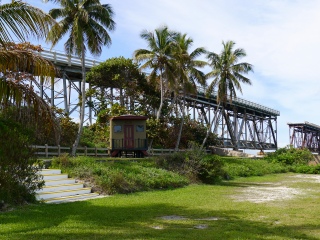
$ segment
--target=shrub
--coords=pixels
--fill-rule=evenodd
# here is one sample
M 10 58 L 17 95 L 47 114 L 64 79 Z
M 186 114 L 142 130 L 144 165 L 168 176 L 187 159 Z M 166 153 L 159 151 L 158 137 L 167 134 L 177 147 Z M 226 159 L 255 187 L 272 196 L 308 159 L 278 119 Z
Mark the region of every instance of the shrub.
M 198 178 L 204 183 L 208 183 L 210 184 L 215 183 L 220 181 L 224 178 L 227 178 L 227 175 L 223 168 L 224 164 L 224 163 L 221 158 L 217 155 L 209 155 L 205 157 L 200 161 L 200 163 L 201 167 L 198 173 Z
M 160 189 L 181 187 L 189 184 L 188 179 L 175 173 L 167 171 L 163 169 L 158 169 L 152 164 L 150 160 L 146 160 L 137 162 L 132 162 L 124 160 L 114 162 L 97 162 L 94 158 L 86 157 L 77 157 L 77 158 L 65 156 L 55 157 L 51 164 L 53 168 L 57 167 L 68 173 L 72 177 L 78 178 L 83 180 L 97 191 L 108 194 L 123 193 L 129 193 L 154 189 Z
M 176 172 L 189 178 L 193 182 L 200 181 L 206 183 L 214 183 L 218 181 L 224 177 L 225 173 L 223 169 L 223 163 L 218 155 L 207 155 L 204 151 L 200 149 L 199 145 L 193 142 L 189 142 L 189 150 L 185 152 L 178 152 L 171 155 L 165 155 L 157 157 L 155 161 L 157 166 L 166 169 L 170 171 Z
M 41 176 L 37 174 L 37 172 L 41 166 L 40 162 L 34 157 L 33 150 L 30 146 L 31 139 L 30 132 L 18 124 L 11 121 L 0 119 L 0 199 L 3 201 L 2 206 L 6 204 L 11 204 L 15 205 L 27 202 L 35 202 L 35 191 L 43 186 L 44 182 L 41 180 Z
M 262 176 L 267 174 L 278 173 L 288 172 L 290 170 L 289 167 L 285 166 L 282 164 L 275 162 L 270 162 L 264 159 L 248 159 L 226 158 L 227 157 L 223 158 L 224 165 L 223 169 L 224 169 L 229 179 L 230 178 L 241 177 L 258 176 Z
M 272 162 L 276 162 L 281 163 L 285 165 L 305 165 L 309 163 L 309 162 L 313 160 L 313 156 L 311 152 L 308 149 L 304 148 L 300 149 L 298 148 L 293 148 L 292 146 L 288 146 L 284 148 L 281 148 L 272 153 L 268 154 L 266 158 L 265 159 Z

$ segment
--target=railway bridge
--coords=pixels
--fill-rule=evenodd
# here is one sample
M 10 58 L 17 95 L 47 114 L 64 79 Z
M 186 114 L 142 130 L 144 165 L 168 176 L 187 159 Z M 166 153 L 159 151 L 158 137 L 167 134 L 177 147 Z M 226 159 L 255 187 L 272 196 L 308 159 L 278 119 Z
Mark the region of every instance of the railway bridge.
M 206 125 L 211 127 L 211 131 L 215 133 L 221 141 L 221 147 L 228 148 L 239 149 L 277 150 L 277 117 L 280 116 L 280 112 L 262 105 L 239 98 L 235 98 L 229 103 L 224 106 L 219 105 L 216 100 L 216 95 L 206 96 L 203 89 L 199 88 L 196 95 L 191 95 L 187 96 L 186 110 L 195 120 L 200 121 Z M 52 106 L 56 106 L 63 109 L 69 115 L 79 111 L 79 94 L 81 94 L 81 62 L 79 58 L 56 52 L 45 50 L 39 54 L 45 58 L 53 62 L 59 70 L 60 74 L 50 86 L 45 86 L 37 82 L 40 96 L 48 102 Z M 101 61 L 86 59 L 86 69 L 89 70 L 94 66 L 100 64 Z M 86 120 L 91 124 L 93 120 L 92 111 L 89 106 L 86 110 Z
M 288 123 L 289 129 L 290 141 L 290 145 L 294 147 L 295 148 L 308 148 L 311 152 L 315 152 L 320 153 L 320 126 L 306 121 L 303 123 Z

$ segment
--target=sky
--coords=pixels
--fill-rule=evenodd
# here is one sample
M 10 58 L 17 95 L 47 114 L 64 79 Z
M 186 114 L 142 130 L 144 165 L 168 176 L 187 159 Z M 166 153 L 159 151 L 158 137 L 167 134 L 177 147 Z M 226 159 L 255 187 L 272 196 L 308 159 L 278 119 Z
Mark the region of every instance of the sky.
M 172 30 L 187 34 L 194 42 L 194 48 L 203 47 L 210 51 L 218 53 L 222 50 L 222 41 L 232 40 L 236 43 L 235 47 L 244 49 L 248 55 L 241 61 L 251 63 L 254 67 L 254 72 L 248 75 L 252 82 L 250 86 L 243 85 L 238 97 L 248 100 L 279 111 L 278 124 L 278 147 L 284 147 L 290 143 L 288 122 L 293 123 L 300 123 L 306 121 L 320 125 L 319 111 L 320 93 L 319 71 L 320 41 L 320 1 L 315 0 L 180 0 L 100 0 L 104 4 L 109 3 L 115 12 L 114 19 L 116 26 L 115 31 L 111 32 L 112 44 L 109 48 L 105 47 L 101 56 L 95 59 L 103 61 L 109 58 L 123 56 L 130 59 L 136 49 L 147 48 L 146 42 L 140 38 L 140 33 L 144 30 L 152 31 L 161 26 L 166 25 Z M 26 2 L 47 12 L 51 9 L 60 7 L 50 2 L 44 3 L 39 0 L 26 0 Z M 63 41 L 53 48 L 57 51 L 63 51 Z M 43 44 L 44 47 L 51 47 Z

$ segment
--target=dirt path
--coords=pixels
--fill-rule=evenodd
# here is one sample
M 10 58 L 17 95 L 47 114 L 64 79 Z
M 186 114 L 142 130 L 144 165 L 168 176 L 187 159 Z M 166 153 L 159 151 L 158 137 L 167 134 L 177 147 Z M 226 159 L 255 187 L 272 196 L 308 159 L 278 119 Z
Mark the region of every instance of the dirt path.
M 291 187 L 292 183 L 320 183 L 320 175 L 300 174 L 296 174 L 283 181 L 275 183 L 264 183 L 256 184 L 253 186 L 249 186 L 241 189 L 237 195 L 233 195 L 232 198 L 236 201 L 248 201 L 256 203 L 262 203 L 274 201 L 288 200 L 297 197 L 305 195 L 313 191 L 312 189 L 295 187 Z

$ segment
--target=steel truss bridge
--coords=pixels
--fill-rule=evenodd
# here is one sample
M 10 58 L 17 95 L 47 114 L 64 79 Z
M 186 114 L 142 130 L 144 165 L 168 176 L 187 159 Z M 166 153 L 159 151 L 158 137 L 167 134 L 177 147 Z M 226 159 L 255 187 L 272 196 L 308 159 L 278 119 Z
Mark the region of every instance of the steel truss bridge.
M 280 116 L 280 112 L 276 110 L 239 98 L 232 99 L 232 102 L 222 107 L 217 103 L 215 94 L 209 97 L 205 96 L 203 89 L 198 89 L 198 95 L 191 95 L 187 97 L 186 111 L 196 120 L 210 127 L 212 132 L 216 134 L 221 141 L 221 147 L 237 149 L 277 150 L 277 117 Z M 81 63 L 80 58 L 46 50 L 40 53 L 41 56 L 53 62 L 58 69 L 60 74 L 50 86 L 46 86 L 37 84 L 40 96 L 48 102 L 51 106 L 55 106 L 64 109 L 65 113 L 70 115 L 79 111 L 79 96 L 81 93 Z M 86 59 L 86 69 L 89 70 L 94 66 L 100 64 L 101 61 Z M 92 110 L 88 107 L 86 110 L 86 120 L 91 124 L 93 119 Z
M 296 148 L 307 148 L 312 152 L 320 152 L 320 126 L 305 121 L 304 123 L 288 123 L 289 127 L 290 143 L 290 145 Z

